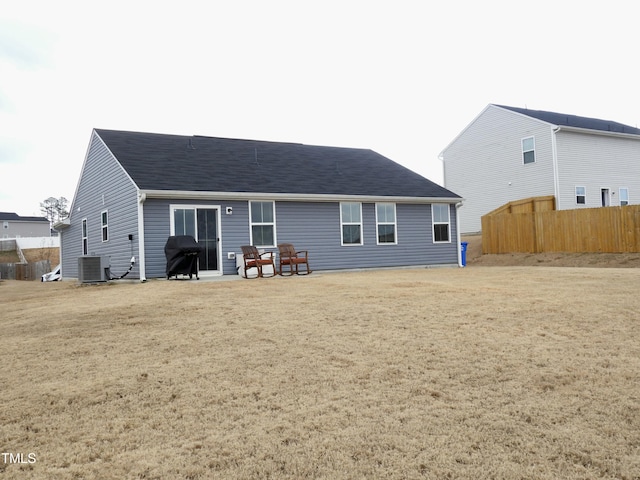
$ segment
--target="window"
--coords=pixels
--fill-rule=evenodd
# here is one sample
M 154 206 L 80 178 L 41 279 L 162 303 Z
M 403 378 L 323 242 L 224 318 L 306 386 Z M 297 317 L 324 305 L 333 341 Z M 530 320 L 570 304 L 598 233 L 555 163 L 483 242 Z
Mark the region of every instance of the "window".
M 250 202 L 250 218 L 251 244 L 258 247 L 272 247 L 276 245 L 275 224 L 275 203 L 270 201 L 264 202 L 260 201 L 254 202 Z
M 523 163 L 526 164 L 535 163 L 535 144 L 534 137 L 523 138 L 522 141 Z
M 353 202 L 340 203 L 341 214 L 342 245 L 363 245 L 362 232 L 362 214 L 361 203 Z
M 450 219 L 449 204 L 432 204 L 433 239 L 434 243 L 445 242 L 450 242 Z
M 586 204 L 586 188 L 583 186 L 576 186 L 575 189 L 576 200 L 576 204 Z
M 619 192 L 619 198 L 620 204 L 621 206 L 625 206 L 629 204 L 629 197 L 628 188 L 626 187 L 620 187 Z
M 109 238 L 108 235 L 108 213 L 107 211 L 103 211 L 102 213 L 101 211 L 101 222 L 102 238 L 102 242 L 107 242 Z
M 173 207 L 173 217 L 174 223 L 173 230 L 173 234 L 178 236 L 185 235 L 191 236 L 197 239 L 196 228 L 196 208 L 189 208 Z
M 396 209 L 394 203 L 377 203 L 376 208 L 377 234 L 377 240 L 378 244 L 396 244 Z
M 88 255 L 88 241 L 87 224 L 87 220 L 86 218 L 82 220 L 82 255 Z

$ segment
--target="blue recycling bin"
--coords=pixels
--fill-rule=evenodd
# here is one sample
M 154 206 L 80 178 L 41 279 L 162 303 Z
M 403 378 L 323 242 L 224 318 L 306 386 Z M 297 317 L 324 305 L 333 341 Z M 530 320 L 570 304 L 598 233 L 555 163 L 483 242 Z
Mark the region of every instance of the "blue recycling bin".
M 461 242 L 461 263 L 463 267 L 466 266 L 466 254 L 468 242 Z

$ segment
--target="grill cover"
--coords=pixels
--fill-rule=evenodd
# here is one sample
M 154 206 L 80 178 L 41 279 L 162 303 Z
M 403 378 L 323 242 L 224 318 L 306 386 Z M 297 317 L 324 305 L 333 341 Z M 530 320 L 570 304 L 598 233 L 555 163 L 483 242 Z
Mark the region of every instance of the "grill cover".
M 164 249 L 167 261 L 166 266 L 166 272 L 167 278 L 181 274 L 190 276 L 195 275 L 198 279 L 198 256 L 204 249 L 191 235 L 183 235 L 181 236 L 170 236 L 167 241 Z

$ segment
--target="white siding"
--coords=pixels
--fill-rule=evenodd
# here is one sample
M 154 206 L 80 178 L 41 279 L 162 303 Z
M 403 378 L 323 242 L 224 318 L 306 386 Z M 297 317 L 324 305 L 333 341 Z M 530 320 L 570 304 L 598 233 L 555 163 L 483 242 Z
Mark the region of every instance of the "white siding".
M 612 194 L 610 206 L 619 205 L 619 189 L 626 186 L 629 190 L 629 204 L 640 204 L 640 140 L 613 136 L 579 133 L 560 130 L 557 134 L 559 193 L 557 204 L 557 209 L 592 208 L 601 206 L 601 188 L 608 188 Z M 575 196 L 575 186 L 584 186 L 586 190 L 586 204 L 577 206 Z
M 445 187 L 463 197 L 464 205 L 459 209 L 461 233 L 477 232 L 481 230 L 481 216 L 510 201 L 535 196 L 554 194 L 552 128 L 549 124 L 490 104 L 443 152 Z M 535 163 L 523 165 L 521 139 L 531 136 L 535 137 Z

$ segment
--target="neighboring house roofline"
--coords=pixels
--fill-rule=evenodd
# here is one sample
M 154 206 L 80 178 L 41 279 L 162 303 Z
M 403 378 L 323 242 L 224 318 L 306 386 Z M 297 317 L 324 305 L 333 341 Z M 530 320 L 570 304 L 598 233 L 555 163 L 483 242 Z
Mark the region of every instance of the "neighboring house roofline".
M 611 136 L 636 140 L 640 140 L 640 129 L 622 124 L 618 122 L 586 117 L 539 110 L 532 110 L 496 104 L 489 104 L 439 153 L 438 158 L 443 161 L 446 150 L 452 145 L 490 108 L 496 108 L 551 126 L 556 132 L 561 130 L 594 135 Z
M 20 222 L 24 223 L 31 222 L 39 223 L 50 222 L 46 217 L 28 216 L 21 216 L 13 212 L 0 212 L 0 221 Z
M 565 126 L 556 126 L 553 130 L 554 132 L 565 131 L 585 134 L 607 136 L 612 137 L 625 138 L 633 140 L 640 141 L 640 135 L 636 134 L 615 132 L 582 128 L 577 127 Z
M 138 196 L 140 203 L 150 198 L 161 199 L 177 199 L 210 200 L 220 199 L 227 200 L 253 200 L 296 201 L 305 201 L 328 202 L 345 201 L 371 203 L 375 202 L 406 203 L 419 203 L 423 204 L 440 203 L 456 203 L 463 202 L 464 198 L 456 197 L 423 197 L 401 196 L 376 196 L 354 195 L 314 194 L 261 193 L 257 192 L 217 192 L 195 191 L 153 190 L 138 190 Z
M 477 115 L 476 115 L 472 121 L 468 123 L 466 127 L 448 143 L 446 147 L 442 149 L 440 153 L 438 154 L 438 158 L 442 161 L 444 161 L 444 154 L 447 149 L 452 145 L 472 126 L 487 110 L 493 106 L 493 104 L 489 104 Z
M 601 119 L 541 110 L 530 110 L 527 108 L 522 108 L 493 104 L 493 106 L 531 118 L 535 119 L 549 125 L 569 129 L 575 128 L 590 133 L 595 133 L 604 134 L 613 133 L 629 135 L 633 138 L 640 136 L 640 129 L 614 121 Z

